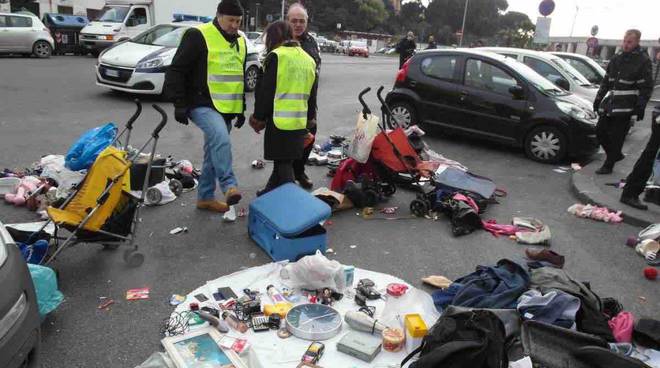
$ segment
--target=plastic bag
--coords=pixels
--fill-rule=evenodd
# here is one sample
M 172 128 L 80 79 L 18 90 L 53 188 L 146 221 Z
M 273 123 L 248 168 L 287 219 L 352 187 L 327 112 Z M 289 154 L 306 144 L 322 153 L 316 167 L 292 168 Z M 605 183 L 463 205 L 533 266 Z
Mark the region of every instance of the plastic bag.
M 327 258 L 318 250 L 315 255 L 306 256 L 294 263 L 290 263 L 282 268 L 280 276 L 290 287 L 310 289 L 318 289 L 329 288 L 340 292 L 344 290 L 345 284 L 344 267 L 338 262 Z
M 64 298 L 62 294 L 58 289 L 56 274 L 51 268 L 43 266 L 28 264 L 28 266 L 33 282 L 35 288 L 39 312 L 42 319 L 49 313 L 56 309 L 60 305 Z
M 405 314 L 420 314 L 429 328 L 433 325 L 440 316 L 434 305 L 432 297 L 428 293 L 416 288 L 411 288 L 402 296 L 397 298 L 393 297 L 388 297 L 382 312 L 378 320 L 389 327 L 394 327 L 403 328 Z
M 141 364 L 134 368 L 175 368 L 176 366 L 171 359 L 167 353 L 158 352 L 154 352 L 150 357 Z
M 372 145 L 374 140 L 378 134 L 379 130 L 378 126 L 379 122 L 379 118 L 374 115 L 368 115 L 366 120 L 361 112 L 358 116 L 357 124 L 354 133 L 353 138 L 348 149 L 348 156 L 361 163 L 366 163 L 370 156 Z
M 107 123 L 105 125 L 91 129 L 84 133 L 70 148 L 65 158 L 65 165 L 69 170 L 77 171 L 90 168 L 93 163 L 102 150 L 110 145 L 116 136 L 118 130 L 114 123 Z

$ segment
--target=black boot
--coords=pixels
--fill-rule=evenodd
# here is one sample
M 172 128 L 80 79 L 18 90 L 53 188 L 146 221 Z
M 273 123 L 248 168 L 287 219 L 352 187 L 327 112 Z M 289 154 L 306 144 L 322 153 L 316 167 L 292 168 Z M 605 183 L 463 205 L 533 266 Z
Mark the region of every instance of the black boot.
M 613 171 L 613 167 L 614 165 L 607 162 L 605 162 L 599 169 L 594 172 L 598 175 L 607 175 L 612 173 Z
M 301 187 L 305 189 L 309 189 L 313 188 L 313 183 L 306 174 L 303 173 L 303 174 L 297 176 L 296 179 Z
M 622 195 L 620 199 L 620 202 L 632 207 L 642 210 L 648 210 L 648 206 L 644 204 L 640 201 L 638 197 L 628 196 Z

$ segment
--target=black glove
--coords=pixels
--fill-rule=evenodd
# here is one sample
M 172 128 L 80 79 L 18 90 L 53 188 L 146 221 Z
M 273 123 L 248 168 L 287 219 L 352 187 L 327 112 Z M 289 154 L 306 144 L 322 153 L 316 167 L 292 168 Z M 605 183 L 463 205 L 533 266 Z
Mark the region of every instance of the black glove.
M 637 117 L 636 121 L 640 121 L 644 120 L 645 113 L 645 109 L 643 107 L 639 107 L 639 106 L 635 108 L 633 115 L 636 115 Z
M 180 123 L 180 124 L 187 125 L 189 124 L 188 115 L 188 108 L 186 107 L 176 107 L 175 110 L 174 116 L 176 121 Z
M 241 114 L 237 116 L 235 121 L 234 126 L 236 129 L 240 129 L 245 123 L 246 119 L 245 116 Z

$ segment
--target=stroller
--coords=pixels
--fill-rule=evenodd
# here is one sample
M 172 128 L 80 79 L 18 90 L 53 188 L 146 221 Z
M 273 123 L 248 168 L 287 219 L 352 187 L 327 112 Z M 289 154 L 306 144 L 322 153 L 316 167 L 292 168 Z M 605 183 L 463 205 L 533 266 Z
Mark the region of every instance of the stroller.
M 50 207 L 46 210 L 50 219 L 34 234 L 43 234 L 46 227 L 52 222 L 55 226 L 55 249 L 45 263 L 49 265 L 65 248 L 81 243 L 99 243 L 108 249 L 117 249 L 122 243 L 129 242 L 123 256 L 124 260 L 130 267 L 139 267 L 144 261 L 144 255 L 138 252 L 138 247 L 134 242 L 137 229 L 140 207 L 144 206 L 145 196 L 148 188 L 149 174 L 145 176 L 140 198 L 137 198 L 130 194 L 130 169 L 134 162 L 149 145 L 152 145 L 146 172 L 150 173 L 160 133 L 167 123 L 167 115 L 159 106 L 151 105 L 161 116 L 161 120 L 147 141 L 136 153 L 129 157 L 127 150 L 134 122 L 141 115 L 142 105 L 136 100 L 137 109 L 110 146 L 100 153 L 84 178 L 64 202 L 58 208 Z M 58 237 L 58 231 L 64 228 L 71 234 L 67 237 Z M 120 149 L 122 138 L 126 138 Z

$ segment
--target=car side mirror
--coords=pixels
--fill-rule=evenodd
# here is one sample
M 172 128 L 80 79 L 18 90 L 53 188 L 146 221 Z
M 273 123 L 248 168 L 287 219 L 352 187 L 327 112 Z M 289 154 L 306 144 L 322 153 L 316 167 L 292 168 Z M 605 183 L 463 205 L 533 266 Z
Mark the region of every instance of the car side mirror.
M 515 99 L 524 99 L 525 96 L 523 87 L 519 85 L 514 85 L 509 88 L 509 91 Z
M 567 91 L 570 91 L 570 85 L 568 81 L 564 78 L 559 78 L 553 83 L 559 87 Z

